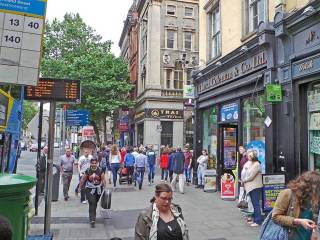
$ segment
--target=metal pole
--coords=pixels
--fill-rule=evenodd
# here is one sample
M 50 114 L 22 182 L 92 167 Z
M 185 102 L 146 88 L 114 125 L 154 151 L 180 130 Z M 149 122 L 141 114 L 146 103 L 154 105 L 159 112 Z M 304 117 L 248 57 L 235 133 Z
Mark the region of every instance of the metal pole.
M 62 147 L 62 151 L 61 156 L 63 152 L 64 152 L 66 140 L 66 116 L 67 112 L 65 106 L 63 109 L 63 114 L 62 127 L 63 125 L 62 130 L 62 143 L 63 141 Z
M 63 127 L 63 110 L 61 107 L 60 112 L 60 126 L 59 124 L 60 128 L 59 126 L 60 136 L 59 143 L 60 155 L 62 155 L 62 151 L 61 144 L 62 146 L 62 141 L 63 129 L 62 131 Z
M 38 146 L 37 155 L 36 174 L 37 180 L 35 196 L 35 214 L 37 217 L 38 213 L 39 197 L 39 185 L 40 169 L 40 165 L 41 147 L 42 127 L 43 108 L 43 102 L 40 102 L 39 116 L 38 119 L 39 120 L 38 127 Z
M 46 187 L 45 216 L 44 221 L 45 219 L 44 234 L 49 234 L 50 232 L 51 216 L 51 212 L 52 190 L 52 179 L 53 175 L 52 171 L 53 167 L 54 145 L 54 139 L 55 117 L 55 112 L 56 104 L 54 101 L 50 102 L 50 109 L 49 124 L 48 145 L 48 157 L 47 162 Z

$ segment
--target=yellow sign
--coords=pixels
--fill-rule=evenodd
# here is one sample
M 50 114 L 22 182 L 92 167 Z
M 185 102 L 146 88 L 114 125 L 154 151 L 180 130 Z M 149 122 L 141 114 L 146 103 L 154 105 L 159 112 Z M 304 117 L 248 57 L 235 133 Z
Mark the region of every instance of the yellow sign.
M 4 91 L 0 89 L 0 132 L 2 132 L 6 129 L 8 120 L 10 115 L 14 100 L 14 98 Z

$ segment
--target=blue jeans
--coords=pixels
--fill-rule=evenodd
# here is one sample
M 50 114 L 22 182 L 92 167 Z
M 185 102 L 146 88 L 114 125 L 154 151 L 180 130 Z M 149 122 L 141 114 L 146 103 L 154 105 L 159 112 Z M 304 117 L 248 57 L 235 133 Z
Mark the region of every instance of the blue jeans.
M 136 181 L 138 184 L 140 190 L 141 190 L 143 182 L 144 175 L 145 169 L 144 167 L 137 167 L 136 170 Z
M 155 165 L 153 164 L 149 164 L 149 167 L 148 180 L 150 183 L 154 181 L 155 171 Z
M 120 168 L 120 163 L 111 163 L 111 169 L 113 177 L 113 183 L 114 187 L 116 187 L 117 175 L 117 173 Z
M 261 188 L 257 188 L 249 192 L 250 197 L 253 205 L 254 211 L 254 222 L 258 224 L 261 224 L 262 222 L 261 211 L 260 204 L 261 192 Z
M 186 167 L 185 165 L 184 172 L 186 178 L 186 182 L 191 182 L 191 167 L 190 169 L 187 165 Z
M 165 180 L 164 179 L 167 181 L 169 173 L 169 170 L 165 168 L 160 169 L 162 170 L 161 173 L 161 180 Z

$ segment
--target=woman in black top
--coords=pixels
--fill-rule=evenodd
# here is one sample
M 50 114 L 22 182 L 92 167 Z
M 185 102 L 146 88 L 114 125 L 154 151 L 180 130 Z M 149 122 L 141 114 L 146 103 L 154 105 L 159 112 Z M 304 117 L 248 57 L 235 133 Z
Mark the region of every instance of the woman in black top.
M 92 158 L 90 161 L 90 168 L 87 169 L 82 177 L 79 185 L 79 189 L 82 189 L 83 184 L 86 183 L 85 187 L 85 191 L 86 195 L 89 205 L 89 214 L 90 224 L 93 229 L 95 227 L 96 213 L 97 204 L 100 198 L 102 191 L 102 186 L 105 186 L 105 178 L 103 170 L 99 167 L 98 166 L 98 162 L 96 158 Z
M 152 205 L 146 210 L 141 213 L 138 218 L 135 228 L 135 239 L 138 240 L 188 240 L 188 230 L 184 221 L 181 208 L 177 205 L 171 203 L 172 199 L 172 189 L 168 184 L 162 183 L 156 186 L 155 196 L 151 200 Z

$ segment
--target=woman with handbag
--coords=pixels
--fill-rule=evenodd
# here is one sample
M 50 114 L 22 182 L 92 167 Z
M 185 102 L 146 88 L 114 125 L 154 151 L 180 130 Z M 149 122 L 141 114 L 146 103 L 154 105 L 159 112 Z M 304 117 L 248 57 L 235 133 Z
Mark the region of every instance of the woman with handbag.
M 252 222 L 248 222 L 252 225 L 249 226 L 255 227 L 259 226 L 262 222 L 261 211 L 260 203 L 261 193 L 262 185 L 263 187 L 262 180 L 261 167 L 257 157 L 256 152 L 252 151 L 249 151 L 248 156 L 248 160 L 245 164 L 243 168 L 246 169 L 246 174 L 242 182 L 244 184 L 244 188 L 246 192 L 250 197 L 253 205 L 254 211 L 254 221 Z
M 320 192 L 320 173 L 315 171 L 308 171 L 288 183 L 288 189 L 282 190 L 279 194 L 272 212 L 272 220 L 278 224 L 289 229 L 289 240 L 303 240 L 316 239 L 316 216 L 319 210 Z

